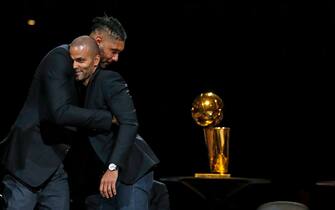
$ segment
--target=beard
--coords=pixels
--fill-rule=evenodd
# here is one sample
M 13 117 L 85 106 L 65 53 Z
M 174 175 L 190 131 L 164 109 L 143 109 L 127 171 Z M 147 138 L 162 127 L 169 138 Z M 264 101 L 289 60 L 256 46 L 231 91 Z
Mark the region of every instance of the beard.
M 100 67 L 104 69 L 111 65 L 112 64 L 106 61 L 101 61 L 99 65 Z

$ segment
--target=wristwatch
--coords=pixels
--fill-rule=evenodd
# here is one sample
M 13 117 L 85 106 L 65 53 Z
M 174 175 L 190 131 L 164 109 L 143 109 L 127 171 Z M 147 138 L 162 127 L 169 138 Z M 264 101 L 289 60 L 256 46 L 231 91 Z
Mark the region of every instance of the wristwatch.
M 117 170 L 118 168 L 116 164 L 112 163 L 110 165 L 109 163 L 108 169 L 111 171 Z

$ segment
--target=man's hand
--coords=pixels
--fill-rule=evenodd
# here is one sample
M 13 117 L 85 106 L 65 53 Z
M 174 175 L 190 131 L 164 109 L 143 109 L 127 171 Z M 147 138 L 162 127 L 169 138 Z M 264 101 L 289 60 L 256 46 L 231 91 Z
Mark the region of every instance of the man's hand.
M 119 124 L 119 123 L 116 117 L 114 115 L 112 119 L 112 124 L 120 125 Z
M 107 170 L 104 174 L 102 178 L 101 179 L 100 186 L 99 190 L 100 189 L 101 196 L 105 198 L 111 198 L 116 195 L 116 183 L 118 176 L 118 170 L 110 171 L 112 170 Z

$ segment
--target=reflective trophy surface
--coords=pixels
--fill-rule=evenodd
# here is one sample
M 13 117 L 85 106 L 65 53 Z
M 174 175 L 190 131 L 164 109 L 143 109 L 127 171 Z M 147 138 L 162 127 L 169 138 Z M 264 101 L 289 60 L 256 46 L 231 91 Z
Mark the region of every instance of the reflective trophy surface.
M 229 153 L 229 148 L 230 128 L 226 127 L 215 127 L 223 120 L 223 101 L 219 96 L 212 92 L 202 93 L 196 97 L 192 104 L 192 117 L 198 125 L 202 126 L 204 131 L 205 141 L 207 147 L 209 163 L 210 173 L 195 173 L 195 177 L 214 178 L 230 177 L 230 174 L 228 173 Z

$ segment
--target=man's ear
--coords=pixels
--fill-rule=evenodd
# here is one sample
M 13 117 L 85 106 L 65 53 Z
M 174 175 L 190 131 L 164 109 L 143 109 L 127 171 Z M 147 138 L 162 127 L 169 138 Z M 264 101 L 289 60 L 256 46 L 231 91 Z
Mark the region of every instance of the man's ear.
M 95 40 L 98 45 L 102 42 L 103 39 L 101 35 L 100 36 L 99 34 L 95 36 Z
M 99 54 L 95 56 L 94 59 L 94 67 L 97 67 L 99 65 L 100 59 L 100 55 Z

